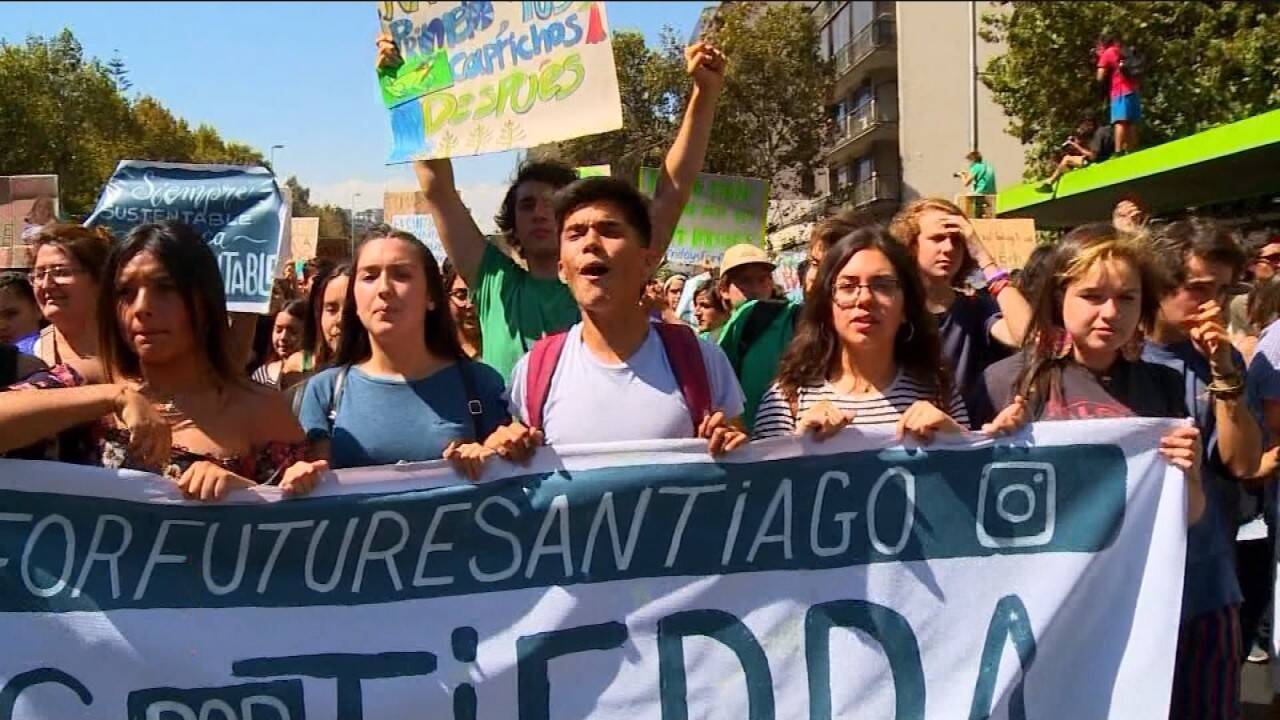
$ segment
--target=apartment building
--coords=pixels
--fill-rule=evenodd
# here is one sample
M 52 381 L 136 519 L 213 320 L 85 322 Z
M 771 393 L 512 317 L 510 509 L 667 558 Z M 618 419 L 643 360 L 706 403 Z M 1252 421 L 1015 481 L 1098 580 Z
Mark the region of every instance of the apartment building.
M 888 217 L 905 202 L 921 196 L 951 197 L 963 190 L 954 173 L 966 166 L 964 155 L 976 147 L 995 169 L 1000 186 L 1021 181 L 1024 152 L 1018 140 L 1005 132 L 1008 120 L 977 75 L 999 48 L 978 37 L 981 13 L 999 11 L 993 2 L 895 2 L 883 0 L 825 0 L 808 4 L 820 31 L 820 53 L 834 62 L 835 80 L 827 105 L 834 131 L 822 150 L 822 163 L 813 182 L 818 197 L 811 206 L 812 214 L 824 214 L 840 207 L 851 207 L 879 217 Z

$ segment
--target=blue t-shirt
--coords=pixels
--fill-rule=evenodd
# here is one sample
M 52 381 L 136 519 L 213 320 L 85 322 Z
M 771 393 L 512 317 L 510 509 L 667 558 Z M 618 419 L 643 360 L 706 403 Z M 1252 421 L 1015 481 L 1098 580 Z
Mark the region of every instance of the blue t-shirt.
M 983 291 L 971 296 L 957 292 L 954 302 L 946 311 L 934 314 L 940 338 L 943 361 L 948 364 L 953 374 L 953 382 L 960 391 L 968 411 L 971 427 L 976 429 L 995 416 L 983 391 L 983 372 L 991 365 L 1009 355 L 1010 351 L 991 335 L 992 328 L 1003 317 L 996 301 L 989 293 Z
M 1188 531 L 1182 610 L 1183 622 L 1207 612 L 1242 601 L 1234 560 L 1234 543 L 1236 532 L 1236 510 L 1239 505 L 1239 485 L 1223 464 L 1217 452 L 1216 418 L 1207 385 L 1211 382 L 1210 362 L 1187 340 L 1167 345 L 1148 341 L 1143 347 L 1142 358 L 1146 362 L 1166 365 L 1183 376 L 1186 406 L 1200 430 L 1203 443 L 1202 481 L 1206 504 L 1203 516 Z M 1235 352 L 1237 362 L 1243 367 L 1243 358 Z
M 509 419 L 504 384 L 496 371 L 484 363 L 468 362 L 464 371 L 459 363 L 443 368 L 425 378 L 410 381 L 373 375 L 353 366 L 348 371 L 332 428 L 328 419 L 338 368 L 330 368 L 315 375 L 307 383 L 299 419 L 310 440 L 330 439 L 330 463 L 333 468 L 358 467 L 440 459 L 447 445 L 454 440 L 481 440 Z M 475 437 L 468 405 L 469 401 L 461 373 L 465 371 L 481 408 L 479 419 L 480 438 Z

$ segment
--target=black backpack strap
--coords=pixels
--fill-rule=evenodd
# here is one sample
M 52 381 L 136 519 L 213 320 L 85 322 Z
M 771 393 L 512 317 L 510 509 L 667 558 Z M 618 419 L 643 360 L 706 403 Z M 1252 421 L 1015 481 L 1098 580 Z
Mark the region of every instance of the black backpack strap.
M 342 365 L 338 370 L 335 379 L 327 414 L 330 430 L 332 431 L 345 386 L 345 383 L 350 367 L 349 365 Z
M 4 343 L 0 343 L 0 388 L 14 384 L 18 380 L 17 373 L 19 352 L 15 346 Z
M 733 367 L 736 375 L 741 376 L 746 354 L 770 325 L 786 307 L 787 303 L 783 301 L 773 300 L 760 300 L 753 306 L 744 322 L 743 330 L 738 339 L 736 356 L 733 363 Z
M 485 441 L 481 434 L 481 417 L 483 413 L 483 405 L 476 392 L 472 376 L 472 361 L 460 357 L 457 362 L 459 373 L 461 377 L 464 391 L 468 401 L 467 406 L 475 443 Z

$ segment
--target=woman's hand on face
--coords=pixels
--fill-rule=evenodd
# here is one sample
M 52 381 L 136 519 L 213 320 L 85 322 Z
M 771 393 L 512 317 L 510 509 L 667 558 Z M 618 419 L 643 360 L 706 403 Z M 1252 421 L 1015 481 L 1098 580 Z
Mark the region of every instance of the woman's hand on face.
M 823 400 L 814 404 L 802 412 L 796 421 L 796 435 L 803 435 L 811 431 L 815 440 L 821 442 L 833 437 L 852 422 L 854 414 L 841 410 L 830 401 Z
M 284 474 L 279 486 L 285 496 L 295 497 L 305 495 L 311 492 L 322 477 L 329 469 L 329 463 L 323 459 L 315 461 L 297 461 L 285 470 Z
M 1019 395 L 1014 397 L 1013 401 L 991 421 L 982 426 L 981 432 L 992 437 L 1008 434 L 1016 432 L 1029 422 L 1030 416 L 1024 396 Z
M 161 467 L 169 463 L 172 445 L 172 432 L 169 425 L 146 397 L 130 386 L 122 385 L 118 387 L 116 399 L 116 415 L 130 436 L 128 451 L 131 457 L 138 459 L 145 467 Z
M 467 477 L 472 482 L 478 481 L 483 469 L 484 463 L 497 453 L 479 443 L 471 442 L 453 441 L 446 448 L 443 454 L 444 459 L 450 461 L 456 470 Z
M 748 442 L 749 437 L 737 421 L 728 419 L 722 411 L 714 411 L 705 418 L 698 429 L 698 437 L 708 439 L 708 449 L 711 455 L 718 456 L 736 449 Z
M 508 461 L 522 465 L 527 464 L 538 447 L 544 443 L 544 433 L 539 429 L 532 429 L 517 421 L 498 427 L 485 439 L 483 446 Z
M 182 475 L 178 481 L 178 486 L 186 498 L 208 502 L 222 500 L 230 490 L 256 486 L 253 482 L 234 473 L 210 461 L 201 460 L 192 464 Z
M 923 443 L 930 443 L 937 432 L 950 433 L 962 433 L 966 430 L 952 418 L 930 402 L 921 400 L 914 403 L 904 412 L 897 426 L 897 436 L 899 440 L 910 434 Z

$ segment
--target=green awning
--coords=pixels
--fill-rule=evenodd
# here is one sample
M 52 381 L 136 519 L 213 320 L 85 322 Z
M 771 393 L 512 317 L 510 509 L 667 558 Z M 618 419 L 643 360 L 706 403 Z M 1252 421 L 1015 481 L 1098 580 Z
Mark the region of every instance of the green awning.
M 1156 215 L 1202 206 L 1280 193 L 1280 109 L 1069 172 L 1061 178 L 1053 192 L 1041 192 L 1039 181 L 1007 188 L 997 194 L 997 215 L 1002 218 L 1034 218 L 1040 228 L 1060 228 L 1109 219 L 1114 205 L 1125 196 L 1135 195 Z

